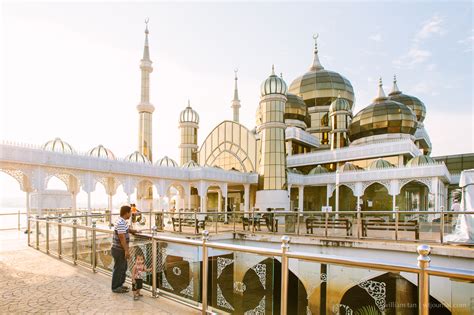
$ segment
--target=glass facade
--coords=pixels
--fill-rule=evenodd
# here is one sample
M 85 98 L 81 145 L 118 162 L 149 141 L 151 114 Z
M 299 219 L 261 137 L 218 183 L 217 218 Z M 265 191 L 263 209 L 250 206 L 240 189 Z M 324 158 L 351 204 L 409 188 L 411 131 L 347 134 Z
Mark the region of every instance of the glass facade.
M 255 135 L 244 126 L 236 122 L 230 121 L 224 121 L 213 130 L 208 136 L 202 145 L 199 151 L 199 165 L 217 166 L 228 170 L 233 168 L 245 172 L 256 172 L 257 150 L 257 144 Z

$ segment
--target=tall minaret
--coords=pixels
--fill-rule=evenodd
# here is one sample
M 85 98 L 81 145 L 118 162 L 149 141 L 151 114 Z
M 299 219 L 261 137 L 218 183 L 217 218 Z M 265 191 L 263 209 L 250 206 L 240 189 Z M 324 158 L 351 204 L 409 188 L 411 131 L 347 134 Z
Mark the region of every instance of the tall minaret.
M 152 114 L 155 108 L 150 102 L 150 93 L 149 89 L 150 85 L 150 74 L 153 70 L 152 65 L 152 61 L 150 60 L 148 40 L 148 19 L 144 22 L 146 23 L 145 36 L 145 42 L 143 56 L 140 63 L 141 75 L 141 100 L 137 107 L 139 114 L 139 136 L 138 151 L 147 157 L 152 162 Z
M 237 75 L 238 69 L 234 69 L 235 77 L 234 97 L 232 101 L 233 115 L 233 121 L 235 122 L 239 122 L 239 110 L 241 106 L 240 101 L 238 95 L 238 89 L 237 82 L 238 78 Z
M 258 114 L 260 118 L 257 130 L 260 137 L 261 147 L 261 151 L 259 161 L 259 186 L 256 195 L 256 208 L 263 210 L 270 208 L 275 208 L 289 210 L 289 200 L 287 186 L 286 161 L 285 144 L 285 130 L 286 126 L 284 121 L 285 105 L 287 101 L 287 86 L 283 79 L 275 75 L 274 68 L 272 66 L 272 74 L 261 84 L 261 95 Z
M 145 31 L 145 41 L 143 55 L 140 63 L 141 75 L 141 100 L 137 107 L 139 115 L 139 133 L 138 151 L 152 161 L 152 114 L 155 108 L 150 102 L 150 74 L 153 70 L 149 53 L 148 36 L 149 32 L 148 27 L 148 18 L 145 21 L 146 26 Z M 139 202 L 138 207 L 143 210 L 153 210 L 153 192 L 152 188 L 143 183 L 137 188 L 137 201 Z

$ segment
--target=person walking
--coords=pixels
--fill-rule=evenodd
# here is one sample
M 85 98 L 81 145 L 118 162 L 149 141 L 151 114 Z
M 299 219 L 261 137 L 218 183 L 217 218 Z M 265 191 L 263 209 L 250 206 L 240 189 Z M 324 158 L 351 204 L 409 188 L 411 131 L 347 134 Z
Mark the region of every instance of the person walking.
M 129 246 L 130 233 L 135 234 L 135 230 L 129 228 L 127 221 L 131 216 L 131 206 L 122 206 L 120 210 L 120 216 L 115 224 L 111 253 L 114 259 L 114 266 L 112 274 L 112 281 L 111 288 L 114 293 L 125 293 L 129 291 L 129 288 L 123 285 L 126 279 L 127 261 L 130 257 Z

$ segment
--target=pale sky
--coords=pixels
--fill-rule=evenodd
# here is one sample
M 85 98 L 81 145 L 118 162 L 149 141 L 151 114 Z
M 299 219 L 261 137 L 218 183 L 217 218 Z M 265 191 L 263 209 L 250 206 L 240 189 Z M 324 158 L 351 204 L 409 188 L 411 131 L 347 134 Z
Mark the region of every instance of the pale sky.
M 151 75 L 151 101 L 156 109 L 153 115 L 153 147 L 154 161 L 166 154 L 178 161 L 179 155 L 178 115 L 190 98 L 192 107 L 200 114 L 199 145 L 221 120 L 232 119 L 233 69 L 239 68 L 239 91 L 241 102 L 241 122 L 249 128 L 254 128 L 260 83 L 270 74 L 272 63 L 290 86 L 293 79 L 307 71 L 312 60 L 313 33 L 319 32 L 320 61 L 326 69 L 339 72 L 351 81 L 355 91 L 356 105 L 354 114 L 369 104 L 376 94 L 378 77 L 383 77 L 386 94 L 390 91 L 393 74 L 397 74 L 399 87 L 405 93 L 419 97 L 427 107 L 426 128 L 431 138 L 434 156 L 473 152 L 473 6 L 471 1 L 427 2 L 400 1 L 390 2 L 311 2 L 301 3 L 263 2 L 206 3 L 202 2 L 180 3 L 77 3 L 4 1 L 1 6 L 0 139 L 41 145 L 56 136 L 68 142 L 78 151 L 86 151 L 99 144 L 106 146 L 121 158 L 137 149 L 138 116 L 136 108 L 140 98 L 140 77 L 139 62 L 142 56 L 144 37 L 144 18 L 150 18 L 150 53 L 154 69 Z

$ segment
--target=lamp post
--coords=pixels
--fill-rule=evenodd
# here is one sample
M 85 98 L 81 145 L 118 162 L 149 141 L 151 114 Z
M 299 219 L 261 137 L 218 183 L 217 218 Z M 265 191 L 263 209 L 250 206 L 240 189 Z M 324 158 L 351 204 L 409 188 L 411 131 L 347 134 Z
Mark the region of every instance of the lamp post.
M 340 177 L 339 170 L 336 170 L 336 188 L 335 203 L 336 219 L 340 218 L 339 217 L 339 213 L 338 215 L 339 209 L 339 187 Z

